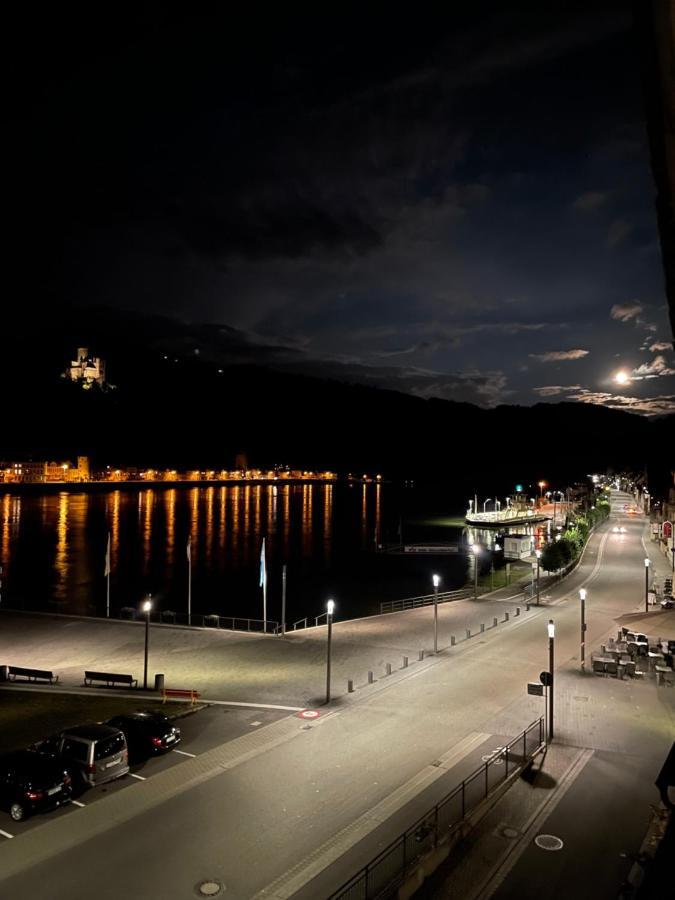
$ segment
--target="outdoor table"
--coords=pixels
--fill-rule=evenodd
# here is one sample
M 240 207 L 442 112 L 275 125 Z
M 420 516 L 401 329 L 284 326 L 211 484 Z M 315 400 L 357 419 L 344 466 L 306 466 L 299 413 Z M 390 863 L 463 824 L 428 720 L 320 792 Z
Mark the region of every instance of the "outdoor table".
M 668 673 L 673 671 L 672 667 L 663 665 L 659 665 L 655 665 L 657 681 L 657 685 L 661 685 L 663 682 L 663 678 L 664 674 Z
M 650 668 L 654 668 L 657 663 L 663 663 L 664 661 L 663 654 L 652 651 L 647 652 Z

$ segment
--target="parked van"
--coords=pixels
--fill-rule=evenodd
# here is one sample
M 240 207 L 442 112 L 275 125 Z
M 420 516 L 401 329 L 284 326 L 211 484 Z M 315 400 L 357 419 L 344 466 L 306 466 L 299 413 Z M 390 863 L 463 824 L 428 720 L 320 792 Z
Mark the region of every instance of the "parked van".
M 124 734 L 120 729 L 107 725 L 94 724 L 72 727 L 35 745 L 34 749 L 42 756 L 60 760 L 80 775 L 86 785 L 93 786 L 108 782 L 127 774 L 129 770 L 127 742 Z

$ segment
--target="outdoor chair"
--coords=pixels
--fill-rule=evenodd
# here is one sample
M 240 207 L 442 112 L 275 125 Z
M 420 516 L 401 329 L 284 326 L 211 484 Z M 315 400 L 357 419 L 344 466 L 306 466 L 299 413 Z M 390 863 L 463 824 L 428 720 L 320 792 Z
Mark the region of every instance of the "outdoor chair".
M 607 674 L 615 676 L 617 675 L 617 662 L 613 661 L 605 664 L 605 669 Z
M 594 674 L 603 675 L 604 677 L 605 671 L 605 664 L 600 660 L 595 660 L 595 658 L 592 662 L 593 666 L 593 670 Z

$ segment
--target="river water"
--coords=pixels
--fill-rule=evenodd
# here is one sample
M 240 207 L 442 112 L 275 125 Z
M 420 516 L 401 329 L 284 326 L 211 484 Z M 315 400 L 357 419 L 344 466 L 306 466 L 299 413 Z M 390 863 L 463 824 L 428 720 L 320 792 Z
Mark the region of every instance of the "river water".
M 336 601 L 336 618 L 349 618 L 379 612 L 379 602 L 430 593 L 432 572 L 440 573 L 445 591 L 463 586 L 473 575 L 465 544 L 477 540 L 489 546 L 495 535 L 468 532 L 463 525 L 462 503 L 450 487 L 426 489 L 390 484 L 317 484 L 181 486 L 0 495 L 0 555 L 3 607 L 77 614 L 104 615 L 106 600 L 105 556 L 109 533 L 111 544 L 110 602 L 113 613 L 139 605 L 150 592 L 155 611 L 187 612 L 188 576 L 187 542 L 191 535 L 192 613 L 263 619 L 263 599 L 259 583 L 261 541 L 266 540 L 268 620 L 281 621 L 281 566 L 287 565 L 287 623 L 321 614 L 329 597 Z M 454 541 L 463 543 L 459 553 L 440 556 L 376 553 L 376 544 L 397 544 L 402 528 L 404 541 Z

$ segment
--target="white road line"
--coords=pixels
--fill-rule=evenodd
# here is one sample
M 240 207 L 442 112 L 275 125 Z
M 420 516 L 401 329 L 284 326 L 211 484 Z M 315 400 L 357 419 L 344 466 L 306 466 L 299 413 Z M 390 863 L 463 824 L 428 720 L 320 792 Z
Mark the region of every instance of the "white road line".
M 178 754 L 184 755 L 191 758 L 195 758 L 197 754 L 193 754 L 185 751 L 175 749 L 171 751 Z
M 72 803 L 77 806 L 81 808 L 85 808 L 85 804 L 79 801 L 75 800 L 71 800 Z
M 0 830 L 0 835 L 1 835 L 9 839 L 11 839 L 15 836 L 1 829 Z
M 260 721 L 255 721 L 250 723 L 251 726 L 258 726 L 262 724 Z
M 133 773 L 129 773 L 131 777 L 132 777 L 138 780 L 145 781 L 146 777 Z
M 207 704 L 249 708 L 269 709 L 287 711 L 301 711 L 307 707 L 300 707 L 249 702 L 214 700 L 205 697 L 201 697 L 202 701 Z

